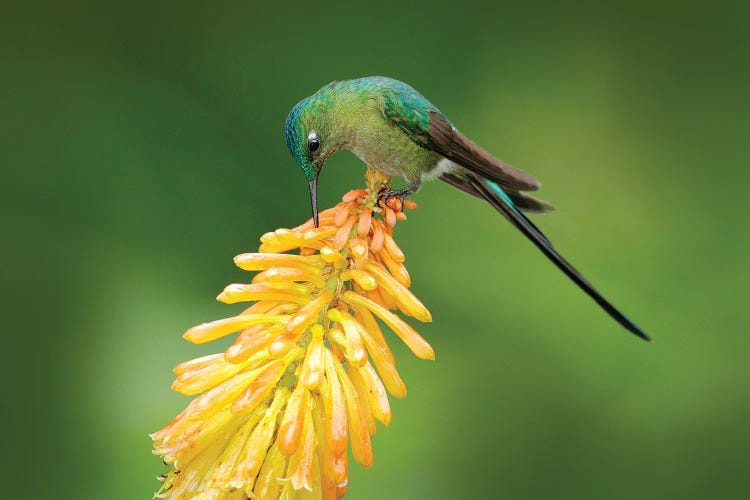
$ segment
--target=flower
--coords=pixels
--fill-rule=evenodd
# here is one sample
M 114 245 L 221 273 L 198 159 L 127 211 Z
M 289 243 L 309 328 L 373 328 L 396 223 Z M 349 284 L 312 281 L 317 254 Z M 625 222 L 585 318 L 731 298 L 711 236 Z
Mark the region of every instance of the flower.
M 151 435 L 155 452 L 171 467 L 155 497 L 174 499 L 316 498 L 325 500 L 343 497 L 348 485 L 348 445 L 355 460 L 367 469 L 373 462 L 371 440 L 378 422 L 389 425 L 391 414 L 387 393 L 402 399 L 407 392 L 378 321 L 388 326 L 421 359 L 435 359 L 432 347 L 393 310 L 421 321 L 432 321 L 428 309 L 409 291 L 410 277 L 404 265 L 405 256 L 391 236 L 397 221 L 407 219 L 401 208 L 416 208 L 412 202 L 394 197 L 379 205 L 377 191 L 390 180 L 374 170 L 367 170 L 367 188 L 348 192 L 337 206 L 320 213 L 320 226 L 314 228 L 312 219 L 293 229 L 281 229 L 262 235 L 259 252 L 238 255 L 234 263 L 243 270 L 260 272 L 248 284 L 229 284 L 217 298 L 224 303 L 255 302 L 238 315 L 195 326 L 185 332 L 184 339 L 202 344 L 239 331 L 232 345 L 226 351 L 181 363 L 174 370 L 177 377 L 171 388 L 185 395 L 199 395 L 167 426 Z

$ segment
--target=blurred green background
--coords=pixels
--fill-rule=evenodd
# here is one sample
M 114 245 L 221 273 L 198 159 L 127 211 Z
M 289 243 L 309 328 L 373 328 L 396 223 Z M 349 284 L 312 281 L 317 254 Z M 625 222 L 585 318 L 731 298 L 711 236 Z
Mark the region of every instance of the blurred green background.
M 394 423 L 377 431 L 373 469 L 353 467 L 348 499 L 539 498 L 746 498 L 750 418 L 747 197 L 750 120 L 749 8 L 747 2 L 498 2 L 441 6 L 433 2 L 372 2 L 358 6 L 319 2 L 27 2 L 4 2 L 0 10 L 0 165 L 2 169 L 2 304 L 7 319 L 3 344 L 4 498 L 149 499 L 164 468 L 151 452 L 148 434 L 166 424 L 189 400 L 170 391 L 171 369 L 178 362 L 221 349 L 221 344 L 190 346 L 179 337 L 188 326 L 236 312 L 212 299 L 225 284 L 248 278 L 231 263 L 235 254 L 256 249 L 261 232 L 297 224 L 310 216 L 307 186 L 285 147 L 282 124 L 291 106 L 330 80 L 372 75 L 393 76 L 417 87 L 477 142 L 544 181 L 542 196 L 556 204 L 557 212 L 533 219 L 599 288 L 656 339 L 651 346 L 626 333 L 489 207 L 440 183 L 429 184 L 415 197 L 421 207 L 396 232 L 414 280 L 413 289 L 433 312 L 434 322 L 419 329 L 438 351 L 435 363 L 417 360 L 394 341 L 399 366 L 410 391 L 406 401 L 394 401 Z M 321 207 L 334 204 L 345 191 L 362 184 L 362 165 L 349 153 L 334 157 L 321 178 Z

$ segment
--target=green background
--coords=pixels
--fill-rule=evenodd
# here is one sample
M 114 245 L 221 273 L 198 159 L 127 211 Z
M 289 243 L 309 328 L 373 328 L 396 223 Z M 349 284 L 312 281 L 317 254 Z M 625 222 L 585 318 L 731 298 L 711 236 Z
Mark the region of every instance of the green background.
M 350 499 L 547 498 L 744 498 L 748 493 L 749 383 L 747 194 L 750 121 L 749 8 L 747 2 L 522 2 L 449 6 L 403 1 L 359 4 L 271 2 L 4 2 L 0 7 L 0 132 L 3 343 L 3 498 L 58 499 L 146 499 L 158 486 L 155 476 L 166 469 L 151 452 L 147 434 L 166 424 L 188 399 L 169 391 L 174 364 L 222 348 L 190 345 L 179 337 L 187 327 L 237 311 L 212 300 L 225 284 L 249 278 L 231 264 L 234 254 L 254 250 L 263 231 L 298 224 L 309 216 L 307 186 L 285 147 L 282 123 L 292 105 L 330 80 L 372 75 L 388 75 L 410 83 L 440 107 L 467 134 L 505 160 L 533 173 L 545 183 L 540 195 L 556 204 L 557 212 L 533 218 L 566 256 L 656 339 L 650 346 L 622 330 L 492 209 L 438 182 L 426 186 L 415 198 L 421 206 L 397 231 L 418 295 L 432 311 L 435 322 L 418 328 L 437 350 L 436 362 L 417 361 L 392 337 L 409 396 L 393 403 L 394 420 L 374 439 L 375 463 L 370 472 L 352 465 Z M 333 158 L 321 178 L 321 207 L 330 206 L 347 190 L 362 184 L 362 164 L 347 152 Z

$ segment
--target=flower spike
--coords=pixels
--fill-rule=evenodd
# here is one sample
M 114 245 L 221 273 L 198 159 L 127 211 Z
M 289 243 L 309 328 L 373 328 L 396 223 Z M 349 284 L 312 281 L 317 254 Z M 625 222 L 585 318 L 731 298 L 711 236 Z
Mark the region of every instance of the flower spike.
M 368 469 L 373 463 L 372 438 L 376 431 L 376 421 L 388 426 L 392 417 L 388 393 L 402 399 L 407 393 L 377 319 L 385 324 L 421 359 L 434 359 L 433 347 L 395 312 L 426 322 L 432 319 L 429 311 L 408 288 L 411 280 L 404 264 L 406 257 L 393 238 L 394 225 L 406 218 L 402 208 L 417 208 L 411 201 L 393 198 L 378 203 L 378 192 L 390 179 L 374 170 L 367 170 L 367 189 L 350 190 L 338 205 L 293 229 L 279 229 L 262 235 L 259 252 L 241 254 L 233 260 L 241 270 L 258 272 L 249 283 L 229 284 L 217 298 L 224 303 L 254 302 L 239 315 L 193 326 L 182 335 L 190 342 L 201 344 L 238 332 L 233 344 L 225 351 L 179 364 L 174 370 L 177 376 L 171 388 L 183 394 L 198 396 L 168 425 L 152 435 L 154 450 L 171 467 L 155 497 L 177 500 L 199 498 L 222 500 L 314 498 L 333 500 L 343 497 L 348 487 L 348 447 L 357 463 Z

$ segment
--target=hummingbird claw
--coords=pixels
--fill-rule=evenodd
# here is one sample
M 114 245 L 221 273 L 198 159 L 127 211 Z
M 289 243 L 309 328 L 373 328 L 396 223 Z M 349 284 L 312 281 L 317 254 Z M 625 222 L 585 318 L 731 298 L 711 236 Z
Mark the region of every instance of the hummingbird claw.
M 401 211 L 402 209 L 405 196 L 412 193 L 409 189 L 392 190 L 387 186 L 382 186 L 378 192 L 378 204 L 388 206 L 394 210 Z M 399 201 L 393 207 L 390 201 L 393 197 Z

